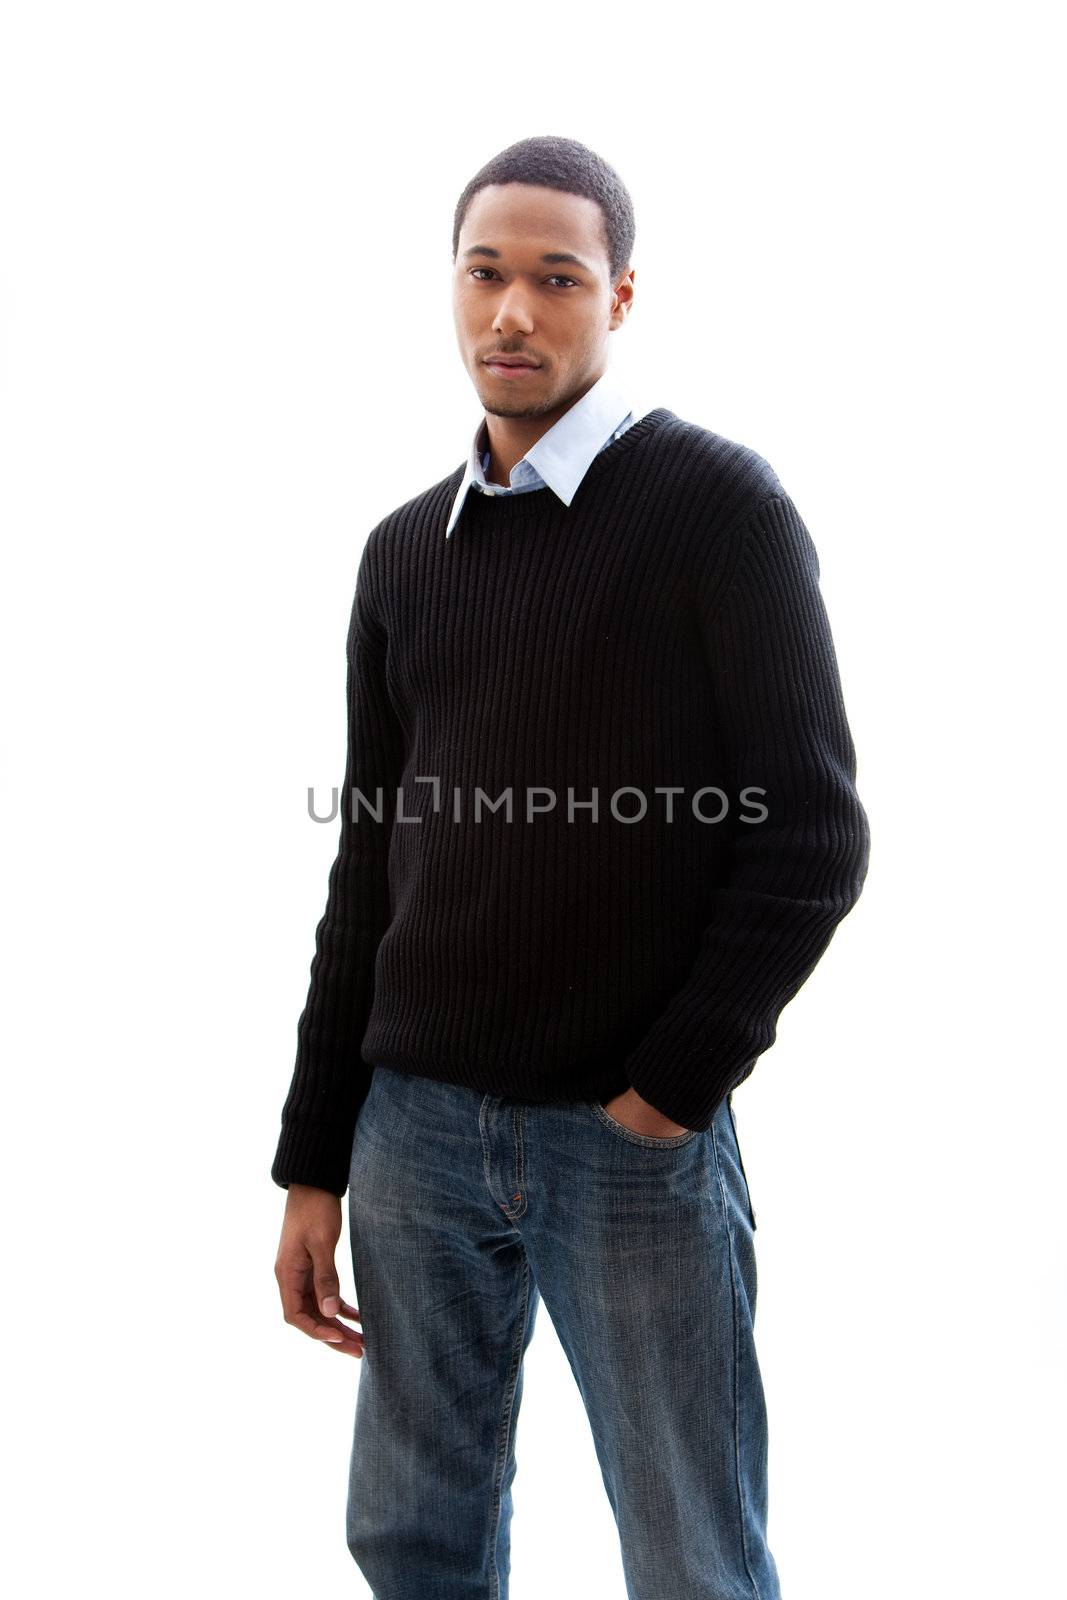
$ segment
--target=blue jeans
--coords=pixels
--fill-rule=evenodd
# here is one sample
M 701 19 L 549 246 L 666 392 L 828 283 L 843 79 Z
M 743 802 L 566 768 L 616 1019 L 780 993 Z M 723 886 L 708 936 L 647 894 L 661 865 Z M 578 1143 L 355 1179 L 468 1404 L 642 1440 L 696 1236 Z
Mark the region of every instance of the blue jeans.
M 353 1268 L 365 1348 L 359 1375 L 347 1507 L 348 1547 L 377 1600 L 507 1600 L 516 1427 L 522 1391 L 523 1359 L 542 1296 L 579 1386 L 617 1526 L 629 1600 L 780 1600 L 776 1567 L 766 1541 L 768 1429 L 753 1335 L 756 1283 L 752 1212 L 730 1104 L 724 1100 L 710 1129 L 660 1139 L 629 1131 L 595 1102 L 531 1104 L 377 1066 L 353 1139 L 348 1200 Z

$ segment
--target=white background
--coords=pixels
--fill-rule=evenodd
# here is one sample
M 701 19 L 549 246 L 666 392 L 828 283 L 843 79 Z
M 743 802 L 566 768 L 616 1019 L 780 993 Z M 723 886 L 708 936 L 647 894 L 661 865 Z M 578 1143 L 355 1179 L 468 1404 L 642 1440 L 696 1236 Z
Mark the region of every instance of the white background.
M 282 1321 L 272 1269 L 285 1195 L 268 1178 L 336 832 L 307 819 L 306 789 L 341 781 L 345 631 L 362 540 L 381 515 L 459 465 L 481 411 L 456 349 L 450 303 L 452 212 L 462 187 L 489 156 L 528 133 L 566 133 L 617 166 L 637 208 L 636 302 L 611 356 L 642 407 L 662 405 L 765 454 L 802 511 L 818 550 L 874 845 L 866 889 L 734 1103 L 759 1226 L 759 1344 L 771 1424 L 771 1539 L 787 1600 L 1052 1594 L 1059 1579 L 1064 1379 L 1061 714 L 1056 678 L 1064 529 L 1062 279 L 1051 8 L 984 5 L 413 8 L 133 3 L 5 5 L 0 40 L 0 405 L 5 796 L 4 1115 L 6 1552 L 19 1597 L 70 1594 L 103 1579 L 115 1596 L 364 1594 L 343 1537 L 345 1478 L 358 1365 L 321 1351 Z M 513 1537 L 513 1600 L 623 1597 L 617 1541 L 580 1398 L 546 1315 L 527 1358 Z

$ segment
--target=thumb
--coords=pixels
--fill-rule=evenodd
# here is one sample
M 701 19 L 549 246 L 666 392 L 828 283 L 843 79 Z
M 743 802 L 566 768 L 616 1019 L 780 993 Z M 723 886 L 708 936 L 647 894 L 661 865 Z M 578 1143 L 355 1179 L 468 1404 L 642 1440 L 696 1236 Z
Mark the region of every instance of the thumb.
M 323 1316 L 336 1316 L 340 1310 L 339 1282 L 332 1253 L 327 1253 L 314 1259 L 314 1283 L 316 1298 Z

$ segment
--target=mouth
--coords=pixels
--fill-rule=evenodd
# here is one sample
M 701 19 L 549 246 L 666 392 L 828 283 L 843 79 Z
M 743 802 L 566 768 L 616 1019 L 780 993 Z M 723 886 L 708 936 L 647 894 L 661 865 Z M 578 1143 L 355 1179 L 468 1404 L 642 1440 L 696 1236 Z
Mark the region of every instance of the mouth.
M 509 357 L 490 357 L 484 363 L 486 369 L 494 376 L 505 379 L 515 380 L 531 374 L 539 369 L 537 365 L 523 358 Z

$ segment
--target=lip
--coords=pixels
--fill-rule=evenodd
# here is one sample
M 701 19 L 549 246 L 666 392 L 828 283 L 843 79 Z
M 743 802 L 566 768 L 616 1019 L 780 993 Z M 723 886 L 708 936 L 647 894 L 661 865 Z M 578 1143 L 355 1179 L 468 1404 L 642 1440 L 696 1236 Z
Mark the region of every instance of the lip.
M 539 370 L 538 366 L 530 362 L 513 358 L 487 358 L 484 364 L 493 375 L 509 379 L 517 379 L 524 375 Z

